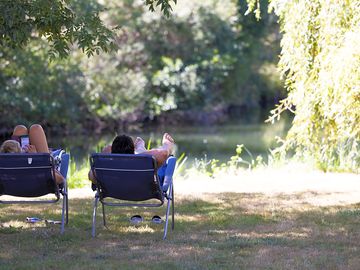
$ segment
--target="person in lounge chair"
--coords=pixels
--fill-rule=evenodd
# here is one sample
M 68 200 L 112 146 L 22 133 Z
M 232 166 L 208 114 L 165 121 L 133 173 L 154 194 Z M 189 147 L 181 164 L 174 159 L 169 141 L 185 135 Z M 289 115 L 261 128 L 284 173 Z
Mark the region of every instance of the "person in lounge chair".
M 157 163 L 157 167 L 160 168 L 165 163 L 167 159 L 172 153 L 175 144 L 174 140 L 168 133 L 164 133 L 162 140 L 162 145 L 161 147 L 148 150 L 145 147 L 145 142 L 142 138 L 138 137 L 134 140 L 128 135 L 119 135 L 114 138 L 112 145 L 109 145 L 103 148 L 102 153 L 125 154 L 147 154 L 151 155 L 155 158 Z M 130 218 L 130 222 L 135 225 L 140 223 L 143 221 L 143 217 L 140 215 L 134 215 Z M 162 218 L 157 215 L 152 217 L 151 221 L 156 224 L 159 224 L 163 222 Z M 93 185 L 97 183 L 94 176 L 92 170 L 90 170 L 88 176 L 89 180 L 91 180 Z M 161 173 L 164 173 L 163 169 Z
M 10 140 L 5 140 L 0 147 L 0 153 L 50 153 L 45 133 L 41 125 L 37 124 L 33 124 L 28 130 L 24 125 L 17 125 L 14 129 L 13 133 Z M 64 177 L 57 171 L 55 171 L 56 184 L 60 184 L 64 182 Z M 29 136 L 29 144 L 25 145 L 21 147 L 20 144 L 20 140 L 21 136 Z
M 158 168 L 160 167 L 165 163 L 167 159 L 172 153 L 175 142 L 169 133 L 164 133 L 162 140 L 162 146 L 158 148 L 155 148 L 148 150 L 145 147 L 145 143 L 143 139 L 138 136 L 134 141 L 129 135 L 119 135 L 115 137 L 112 144 L 107 146 L 103 148 L 102 153 L 125 154 L 148 154 L 153 156 L 156 160 Z M 95 179 L 91 170 L 90 169 L 88 176 L 91 181 L 95 184 Z

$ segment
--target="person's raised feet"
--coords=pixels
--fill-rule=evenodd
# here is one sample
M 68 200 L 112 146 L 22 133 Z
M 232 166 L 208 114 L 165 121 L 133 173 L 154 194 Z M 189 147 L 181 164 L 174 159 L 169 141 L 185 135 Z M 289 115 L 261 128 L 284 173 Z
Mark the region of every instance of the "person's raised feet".
M 175 142 L 173 138 L 172 138 L 170 134 L 166 133 L 164 133 L 162 141 L 163 145 L 163 147 L 167 147 L 166 148 L 169 152 L 169 154 L 172 154 L 172 152 Z
M 135 153 L 140 153 L 146 151 L 145 145 L 145 141 L 142 138 L 138 137 L 137 137 L 134 142 L 135 149 Z

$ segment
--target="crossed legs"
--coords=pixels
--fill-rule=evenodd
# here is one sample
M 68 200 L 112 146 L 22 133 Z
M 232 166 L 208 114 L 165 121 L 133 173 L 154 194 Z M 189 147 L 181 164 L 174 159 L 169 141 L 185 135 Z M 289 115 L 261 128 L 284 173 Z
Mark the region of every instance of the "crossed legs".
M 18 125 L 14 128 L 13 135 L 15 137 L 19 137 L 24 135 L 28 135 L 30 140 L 30 144 L 35 146 L 36 152 L 39 153 L 47 153 L 51 152 L 49 150 L 47 141 L 45 133 L 41 125 L 37 124 L 33 124 L 29 129 L 29 130 L 23 125 Z M 55 171 L 55 176 L 56 182 L 57 184 L 61 184 L 64 180 L 63 176 L 57 171 Z
M 29 135 L 30 143 L 30 144 L 35 146 L 37 152 L 40 153 L 49 153 L 49 150 L 47 141 L 45 133 L 41 125 L 37 124 L 35 124 L 31 126 L 29 130 L 23 125 L 18 125 L 14 128 L 13 135 L 13 136 L 18 137 L 25 135 Z
M 135 153 L 138 154 L 142 153 L 143 154 L 149 154 L 155 157 L 158 167 L 159 167 L 165 163 L 167 159 L 171 154 L 175 143 L 173 138 L 168 133 L 164 133 L 162 141 L 162 145 L 161 147 L 148 150 L 145 147 L 145 143 L 143 139 L 139 137 L 136 138 L 134 142 L 135 148 Z

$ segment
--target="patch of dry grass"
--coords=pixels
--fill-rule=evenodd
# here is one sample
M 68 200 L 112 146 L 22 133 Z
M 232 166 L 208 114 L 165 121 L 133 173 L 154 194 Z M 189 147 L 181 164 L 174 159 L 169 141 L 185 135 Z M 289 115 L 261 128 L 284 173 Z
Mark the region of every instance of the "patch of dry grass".
M 101 210 L 98 220 L 96 239 L 91 238 L 91 224 L 92 200 L 88 198 L 70 199 L 70 222 L 63 236 L 59 234 L 59 226 L 39 223 L 33 225 L 25 223 L 26 216 L 35 216 L 54 219 L 59 218 L 59 210 L 51 211 L 55 207 L 39 206 L 24 207 L 20 206 L 0 206 L 0 269 L 183 269 L 358 269 L 359 261 L 358 257 L 360 245 L 360 204 L 316 206 L 308 202 L 309 197 L 317 196 L 317 192 L 281 193 L 274 194 L 225 192 L 204 194 L 200 196 L 178 195 L 176 199 L 176 218 L 175 231 L 169 231 L 168 240 L 162 241 L 162 226 L 151 224 L 150 219 L 152 215 L 164 213 L 164 209 L 107 208 L 108 229 L 101 226 Z M 136 227 L 129 224 L 129 216 L 139 212 L 146 218 L 142 225 Z

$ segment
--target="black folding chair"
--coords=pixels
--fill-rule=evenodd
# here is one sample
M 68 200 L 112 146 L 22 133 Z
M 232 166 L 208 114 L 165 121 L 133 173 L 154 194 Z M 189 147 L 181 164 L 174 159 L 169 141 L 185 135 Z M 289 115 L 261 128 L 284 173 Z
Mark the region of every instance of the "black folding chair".
M 51 155 L 47 153 L 41 153 L 31 154 L 27 153 L 9 154 L 0 154 L 0 197 L 3 195 L 7 195 L 19 197 L 37 198 L 32 200 L 0 200 L 0 203 L 5 204 L 49 204 L 58 202 L 62 194 L 63 199 L 62 206 L 61 233 L 64 233 L 64 225 L 68 223 L 68 197 L 66 176 L 69 163 L 69 155 L 63 151 L 60 151 L 55 158 Z M 58 166 L 64 177 L 65 181 L 60 186 L 56 184 L 55 177 L 55 166 Z M 55 199 L 46 199 L 38 198 L 49 194 L 55 194 Z
M 166 215 L 163 239 L 166 239 L 168 224 L 168 218 L 170 211 L 170 203 L 172 206 L 172 229 L 174 229 L 174 194 L 172 178 L 176 162 L 176 157 L 170 157 L 165 164 L 168 168 L 165 173 L 164 182 L 162 186 L 157 172 L 156 161 L 152 156 L 148 155 L 110 154 L 92 154 L 90 158 L 90 163 L 93 174 L 96 180 L 96 190 L 93 213 L 92 236 L 95 237 L 96 217 L 96 211 L 99 200 L 102 204 L 103 216 L 103 223 L 106 227 L 105 206 L 118 206 L 155 207 L 160 207 L 167 201 Z M 117 199 L 116 202 L 111 202 L 105 198 Z

